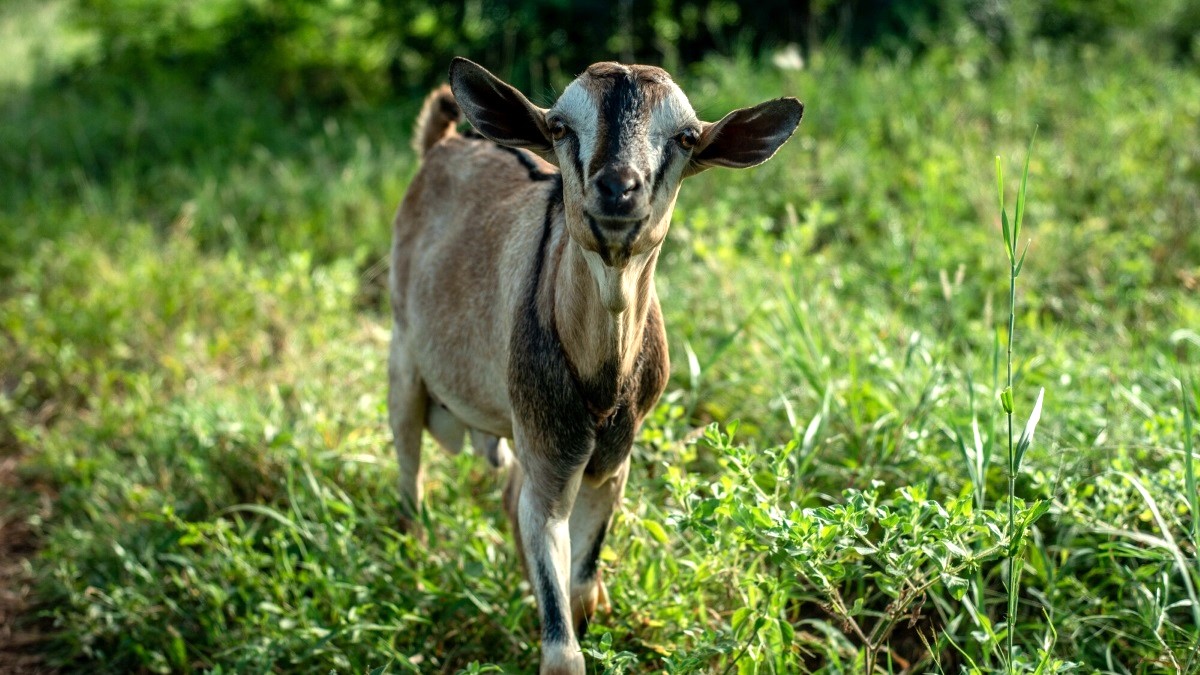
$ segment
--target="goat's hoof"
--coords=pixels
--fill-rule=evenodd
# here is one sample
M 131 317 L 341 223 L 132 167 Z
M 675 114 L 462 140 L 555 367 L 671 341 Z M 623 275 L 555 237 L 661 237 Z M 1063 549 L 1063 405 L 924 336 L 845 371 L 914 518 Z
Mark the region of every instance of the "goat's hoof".
M 585 662 L 579 646 L 572 644 L 542 644 L 542 658 L 539 671 L 539 675 L 585 675 Z
M 397 526 L 398 531 L 412 537 L 421 544 L 427 543 L 427 538 L 425 530 L 417 517 L 405 514 L 398 515 Z

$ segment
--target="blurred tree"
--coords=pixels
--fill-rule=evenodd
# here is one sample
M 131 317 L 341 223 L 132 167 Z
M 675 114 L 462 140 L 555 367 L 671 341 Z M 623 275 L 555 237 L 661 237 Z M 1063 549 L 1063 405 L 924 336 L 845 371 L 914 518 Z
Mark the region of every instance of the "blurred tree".
M 1103 44 L 1130 36 L 1171 49 L 1175 56 L 1193 54 L 1200 18 L 1196 0 L 954 0 L 763 0 L 742 3 L 731 0 L 617 0 L 288 0 L 72 0 L 77 23 L 100 35 L 99 63 L 89 63 L 135 76 L 162 69 L 203 82 L 217 75 L 249 78 L 252 85 L 273 87 L 284 100 L 311 99 L 321 102 L 374 100 L 391 95 L 410 95 L 442 79 L 451 55 L 467 55 L 544 100 L 552 97 L 548 88 L 596 60 L 615 59 L 656 63 L 675 70 L 712 52 L 761 51 L 793 43 L 805 50 L 834 47 L 858 54 L 871 50 L 885 53 L 918 52 L 964 25 L 978 31 L 1007 52 L 1033 39 Z

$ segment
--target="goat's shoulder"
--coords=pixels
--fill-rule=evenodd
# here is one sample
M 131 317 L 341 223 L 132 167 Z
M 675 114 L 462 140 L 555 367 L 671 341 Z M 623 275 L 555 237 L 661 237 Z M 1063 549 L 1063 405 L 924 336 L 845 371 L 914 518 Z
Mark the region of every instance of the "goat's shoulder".
M 480 231 L 493 228 L 497 231 L 483 243 L 501 244 L 499 233 L 519 224 L 528 224 L 527 230 L 540 229 L 545 198 L 553 193 L 547 186 L 557 183 L 558 175 L 552 166 L 529 153 L 501 147 L 490 141 L 455 134 L 443 139 L 427 150 L 420 168 L 411 182 L 397 216 L 395 232 L 397 241 L 408 244 L 416 237 L 424 238 L 426 244 L 464 237 L 472 247 L 480 244 Z M 536 168 L 538 179 L 531 178 L 530 166 Z

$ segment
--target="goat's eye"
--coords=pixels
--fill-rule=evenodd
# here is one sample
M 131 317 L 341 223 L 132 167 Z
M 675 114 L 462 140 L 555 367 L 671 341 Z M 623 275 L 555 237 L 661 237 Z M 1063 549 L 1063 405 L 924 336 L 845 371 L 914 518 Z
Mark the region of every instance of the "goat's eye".
M 695 146 L 698 141 L 698 134 L 696 130 L 692 129 L 686 129 L 677 135 L 675 140 L 682 148 L 690 150 Z
M 552 140 L 557 141 L 562 139 L 566 134 L 567 128 L 561 119 L 553 119 L 548 122 L 548 129 Z

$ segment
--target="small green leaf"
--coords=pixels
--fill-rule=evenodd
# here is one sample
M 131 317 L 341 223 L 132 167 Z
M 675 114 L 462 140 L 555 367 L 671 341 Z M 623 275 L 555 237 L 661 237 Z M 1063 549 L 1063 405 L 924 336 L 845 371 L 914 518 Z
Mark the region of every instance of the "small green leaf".
M 1032 153 L 1033 142 L 1036 137 L 1037 127 L 1030 139 L 1027 151 L 1023 170 L 1020 185 L 1018 190 L 1014 224 L 1012 234 L 1014 241 L 1019 239 L 1020 230 L 1022 226 L 1025 207 L 1029 164 Z
M 688 364 L 689 388 L 694 392 L 699 390 L 702 382 L 702 369 L 698 358 L 689 341 L 684 341 L 684 349 Z
M 946 575 L 941 578 L 955 600 L 962 600 L 966 593 L 969 587 L 967 580 L 961 577 L 954 575 Z
M 171 650 L 171 656 L 174 665 L 179 668 L 186 668 L 188 663 L 186 645 L 181 635 L 172 627 L 169 631 L 172 633 Z
M 1037 500 L 1024 510 L 1021 515 L 1021 529 L 1024 530 L 1038 521 L 1044 514 L 1048 512 L 1051 506 L 1051 502 L 1047 500 Z
M 1001 402 L 1003 410 L 1008 414 L 1012 414 L 1013 410 L 1013 399 L 1011 387 L 1006 387 L 1001 394 Z
M 1022 459 L 1025 453 L 1031 445 L 1036 427 L 1040 419 L 1045 390 L 1044 387 L 1039 390 L 1039 394 L 1037 398 L 1024 430 L 1017 444 L 1015 457 L 1016 467 L 1019 469 Z M 1010 406 L 1011 404 L 1011 394 L 1010 396 Z
M 1020 258 L 1017 263 L 1013 272 L 1014 278 L 1019 276 L 1024 263 L 1025 259 L 1030 244 L 1028 240 L 1027 243 L 1021 254 Z
M 778 623 L 783 640 L 785 645 L 789 645 L 789 646 L 795 642 L 795 630 L 791 623 L 785 619 L 780 619 Z
M 1001 158 L 998 154 L 995 158 L 995 167 L 997 182 L 998 206 L 999 210 L 1003 213 L 1004 209 L 1003 176 Z
M 1002 209 L 1001 213 L 1002 217 L 1002 230 L 1007 253 L 1011 263 L 1014 258 L 1014 252 L 1009 222 L 1006 212 Z
M 661 544 L 667 544 L 669 540 L 668 536 L 662 525 L 655 521 L 651 520 L 643 520 L 643 525 L 652 537 Z
M 745 623 L 750 614 L 751 610 L 749 607 L 742 607 L 736 610 L 735 610 L 731 618 L 730 625 L 734 632 L 737 633 Z

